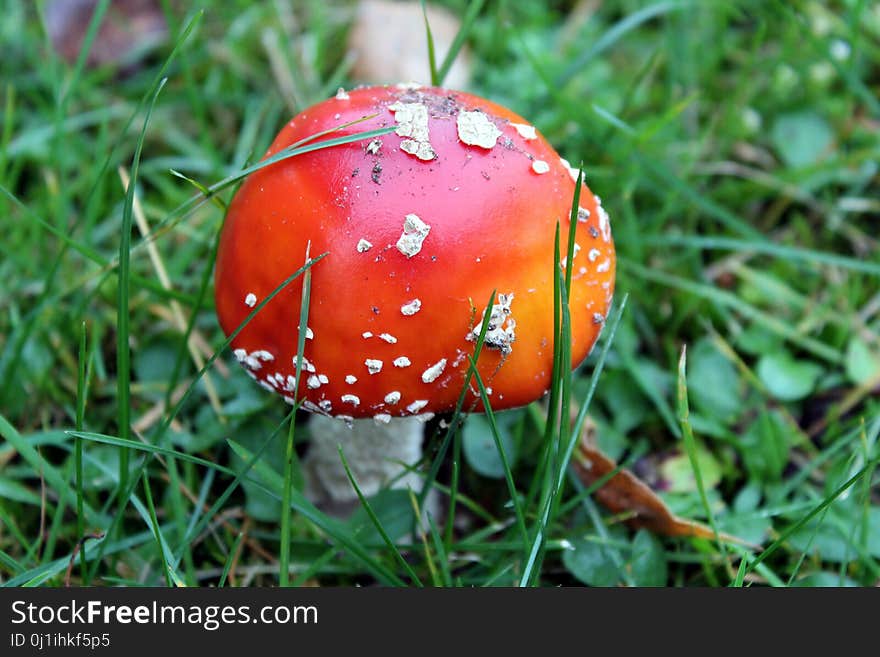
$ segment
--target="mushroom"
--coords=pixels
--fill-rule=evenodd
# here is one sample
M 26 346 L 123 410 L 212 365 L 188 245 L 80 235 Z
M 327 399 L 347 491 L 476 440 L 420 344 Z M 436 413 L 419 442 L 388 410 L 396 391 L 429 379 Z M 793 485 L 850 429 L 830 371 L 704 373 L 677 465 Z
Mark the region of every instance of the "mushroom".
M 304 409 L 325 417 L 312 425 L 311 472 L 322 480 L 311 487 L 337 501 L 355 498 L 335 453 L 338 442 L 359 454 L 350 466 L 367 495 L 400 472 L 399 460 L 411 464 L 420 460 L 422 435 L 417 423 L 456 407 L 484 316 L 490 314 L 487 336 L 477 366 L 495 410 L 525 405 L 541 397 L 550 386 L 553 365 L 554 235 L 558 223 L 563 244 L 574 228 L 576 245 L 571 274 L 570 304 L 573 365 L 579 364 L 588 354 L 602 328 L 613 292 L 615 255 L 607 212 L 584 184 L 576 222 L 569 224 L 577 174 L 527 121 L 502 106 L 468 93 L 408 84 L 344 90 L 299 114 L 279 132 L 266 157 L 307 136 L 364 117 L 371 117 L 340 132 L 348 134 L 397 124 L 394 134 L 314 151 L 259 169 L 245 181 L 230 204 L 220 240 L 215 277 L 217 314 L 227 335 L 299 265 L 310 244 L 312 254 L 328 254 L 311 268 L 311 292 L 307 326 L 300 326 L 302 279 L 296 279 L 264 306 L 231 343 L 235 354 L 252 377 L 293 404 L 299 331 L 306 331 L 302 377 L 298 390 Z M 483 410 L 477 389 L 466 390 L 465 409 Z M 493 291 L 498 291 L 491 309 L 486 307 Z M 410 419 L 399 437 L 401 419 Z

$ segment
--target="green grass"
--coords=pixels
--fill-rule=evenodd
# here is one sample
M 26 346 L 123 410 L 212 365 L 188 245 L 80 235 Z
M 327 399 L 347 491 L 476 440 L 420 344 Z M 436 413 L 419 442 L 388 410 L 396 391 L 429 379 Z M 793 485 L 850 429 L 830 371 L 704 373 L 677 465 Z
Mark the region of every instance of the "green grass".
M 556 284 L 557 374 L 549 397 L 526 408 L 467 418 L 461 403 L 447 430 L 432 433 L 422 468 L 440 502 L 440 515 L 418 524 L 428 496 L 388 490 L 366 498 L 350 519 L 330 518 L 304 496 L 298 457 L 309 441 L 306 416 L 253 385 L 232 359 L 212 307 L 212 271 L 224 210 L 237 184 L 256 168 L 272 137 L 293 112 L 352 84 L 345 53 L 346 3 L 296 2 L 296 21 L 280 20 L 276 3 L 208 3 L 192 14 L 169 13 L 170 40 L 123 73 L 86 66 L 86 54 L 111 3 L 101 3 L 78 59 L 66 64 L 50 47 L 39 12 L 27 3 L 1 1 L 0 122 L 0 310 L 0 584 L 53 586 L 77 584 L 205 586 L 351 584 L 475 586 L 564 585 L 768 586 L 875 585 L 880 581 L 880 403 L 880 250 L 876 226 L 880 211 L 880 10 L 864 0 L 826 2 L 611 0 L 584 14 L 590 3 L 445 2 L 466 20 L 457 45 L 469 48 L 475 91 L 527 117 L 584 175 L 611 215 L 619 262 L 615 308 L 591 357 L 570 376 L 565 275 Z M 604 451 L 656 486 L 672 511 L 762 547 L 652 535 L 603 510 L 567 468 L 581 428 L 591 421 Z M 277 154 L 281 159 L 340 142 L 330 133 Z M 453 60 L 434 53 L 423 77 L 442 80 Z M 147 237 L 132 231 L 138 201 L 150 228 Z M 308 273 L 323 253 L 308 259 L 275 290 Z M 163 286 L 151 248 L 173 283 Z M 201 365 L 191 358 L 190 344 L 201 344 Z M 489 400 L 478 374 L 468 381 Z M 120 167 L 132 176 L 127 190 L 120 184 Z M 183 325 L 172 319 L 173 303 L 181 308 Z

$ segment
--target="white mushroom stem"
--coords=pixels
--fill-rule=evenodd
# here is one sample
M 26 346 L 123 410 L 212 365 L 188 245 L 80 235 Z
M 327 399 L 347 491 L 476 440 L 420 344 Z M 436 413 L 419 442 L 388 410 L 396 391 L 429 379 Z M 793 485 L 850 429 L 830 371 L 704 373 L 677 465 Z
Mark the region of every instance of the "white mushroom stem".
M 340 446 L 354 478 L 363 494 L 368 497 L 389 486 L 401 489 L 410 488 L 417 493 L 421 491 L 423 482 L 420 475 L 407 469 L 405 465 L 414 466 L 421 460 L 424 423 L 415 418 L 395 418 L 386 423 L 377 423 L 374 419 L 343 420 L 314 414 L 310 421 L 310 447 L 303 461 L 306 477 L 306 495 L 317 504 L 342 511 L 352 509 L 357 503 L 358 497 L 348 478 L 339 455 Z

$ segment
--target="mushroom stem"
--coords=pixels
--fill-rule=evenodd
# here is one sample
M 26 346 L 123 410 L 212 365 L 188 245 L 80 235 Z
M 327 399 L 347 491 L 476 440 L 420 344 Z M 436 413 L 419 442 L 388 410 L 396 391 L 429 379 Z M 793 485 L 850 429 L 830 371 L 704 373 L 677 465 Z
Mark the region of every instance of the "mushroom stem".
M 416 418 L 395 418 L 382 425 L 371 419 L 344 420 L 315 414 L 309 421 L 311 435 L 309 449 L 303 461 L 306 477 L 306 494 L 313 502 L 336 514 L 345 515 L 358 505 L 358 497 L 349 480 L 338 451 L 340 446 L 354 478 L 362 493 L 368 497 L 387 487 L 420 491 L 423 483 L 421 475 L 406 468 L 421 461 L 424 423 Z

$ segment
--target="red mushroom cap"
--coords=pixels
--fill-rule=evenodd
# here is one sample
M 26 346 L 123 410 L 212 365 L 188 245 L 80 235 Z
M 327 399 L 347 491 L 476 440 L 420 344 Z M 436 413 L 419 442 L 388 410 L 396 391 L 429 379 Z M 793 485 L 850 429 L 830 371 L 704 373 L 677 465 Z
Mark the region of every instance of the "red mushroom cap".
M 397 124 L 396 132 L 376 139 L 322 149 L 275 163 L 249 176 L 230 205 L 221 236 L 216 271 L 216 306 L 222 329 L 230 334 L 255 307 L 303 263 L 309 243 L 312 256 L 328 252 L 313 268 L 301 393 L 308 409 L 336 416 L 380 418 L 452 410 L 459 396 L 491 291 L 497 290 L 491 329 L 479 360 L 479 370 L 496 410 L 526 404 L 540 397 L 550 386 L 553 355 L 554 233 L 560 222 L 562 245 L 566 244 L 576 173 L 525 120 L 505 108 L 474 95 L 437 88 L 400 86 L 363 88 L 343 93 L 303 111 L 282 129 L 265 156 L 316 133 L 373 114 L 377 116 L 333 135 L 337 136 Z M 570 298 L 573 364 L 584 360 L 601 330 L 613 292 L 615 254 L 607 215 L 599 199 L 583 186 L 578 216 Z M 268 303 L 232 342 L 237 357 L 263 386 L 276 391 L 292 402 L 302 287 L 299 277 Z M 481 408 L 471 387 L 467 405 Z

